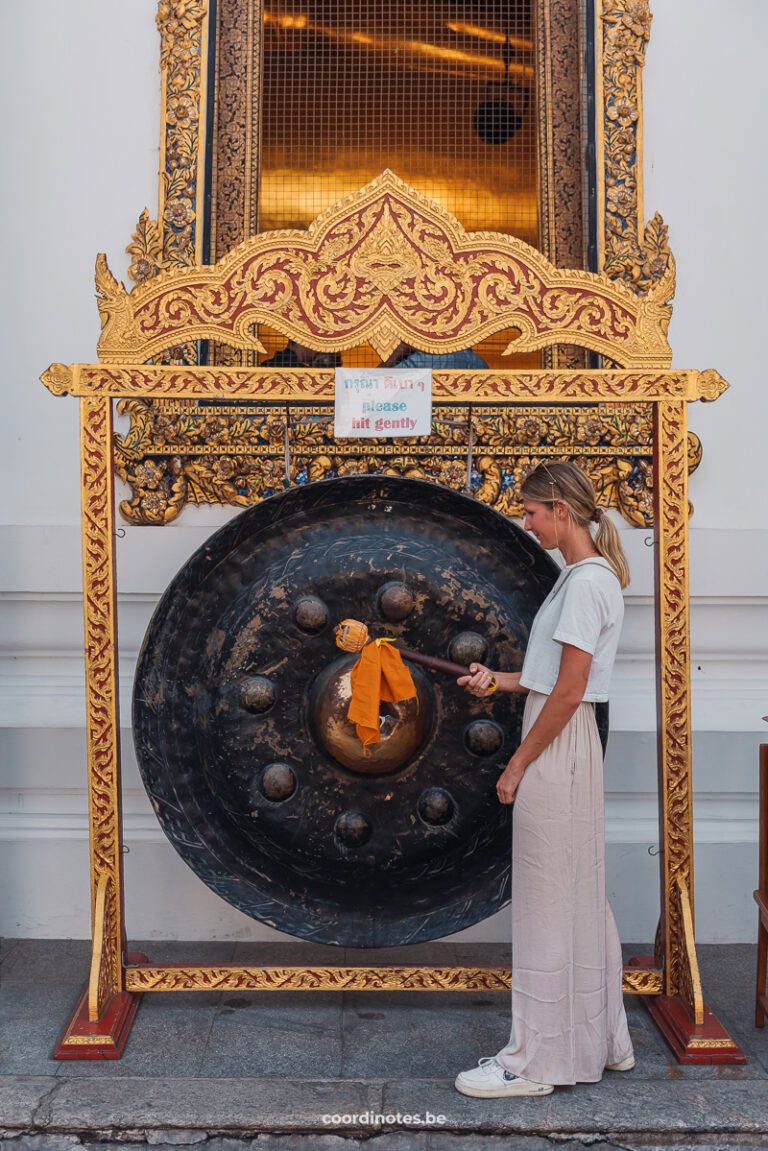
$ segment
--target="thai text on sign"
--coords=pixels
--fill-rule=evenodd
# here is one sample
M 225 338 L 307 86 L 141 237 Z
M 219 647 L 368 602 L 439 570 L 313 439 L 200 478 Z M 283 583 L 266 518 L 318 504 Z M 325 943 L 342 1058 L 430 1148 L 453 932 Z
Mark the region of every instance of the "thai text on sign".
M 334 435 L 341 438 L 426 436 L 431 433 L 432 371 L 420 369 L 371 369 L 337 368 L 335 372 L 335 406 Z

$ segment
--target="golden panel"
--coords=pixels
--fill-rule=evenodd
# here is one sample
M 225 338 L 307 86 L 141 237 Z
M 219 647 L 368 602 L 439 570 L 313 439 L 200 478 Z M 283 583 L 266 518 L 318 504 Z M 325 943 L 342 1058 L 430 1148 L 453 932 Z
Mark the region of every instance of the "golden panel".
M 127 992 L 161 991 L 166 992 L 216 991 L 398 991 L 509 992 L 511 985 L 510 968 L 472 967 L 262 967 L 247 966 L 159 965 L 127 966 L 125 975 Z M 624 968 L 624 993 L 648 995 L 661 993 L 661 971 Z
M 462 350 L 509 326 L 520 332 L 504 354 L 528 352 L 565 341 L 586 347 L 625 367 L 667 368 L 672 358 L 667 338 L 675 274 L 671 264 L 661 281 L 641 299 L 607 276 L 557 268 L 522 240 L 496 233 L 467 233 L 457 219 L 388 171 L 320 216 L 306 229 L 263 233 L 245 242 L 213 266 L 173 270 L 137 285 L 130 294 L 113 277 L 102 254 L 97 258 L 96 281 L 102 329 L 98 347 L 100 362 L 143 361 L 175 344 L 195 339 L 217 339 L 239 347 L 262 349 L 253 328 L 266 322 L 290 338 L 316 349 L 336 352 L 368 341 L 384 359 L 403 341 L 428 352 L 444 353 Z
M 122 864 L 120 851 L 121 815 L 116 611 L 114 577 L 114 477 L 111 454 L 113 430 L 110 399 L 81 397 L 81 475 L 85 637 L 87 733 L 93 932 L 103 950 L 94 998 L 102 1003 L 104 997 L 121 989 L 123 936 L 121 886 Z
M 332 411 L 326 406 L 295 405 L 276 407 L 209 405 L 191 414 L 184 402 L 123 400 L 117 407 L 131 416 L 130 434 L 114 438 L 117 473 L 132 489 L 132 499 L 120 504 L 121 515 L 132 523 L 168 523 L 186 504 L 216 501 L 246 507 L 289 485 L 359 473 L 399 475 L 433 481 L 471 494 L 507 515 L 521 516 L 520 484 L 526 475 L 541 458 L 576 458 L 591 476 L 604 506 L 615 506 L 633 523 L 648 524 L 653 500 L 646 481 L 650 474 L 650 407 L 646 404 L 600 405 L 587 408 L 526 406 L 435 407 L 430 437 L 360 443 L 333 438 Z M 649 456 L 643 468 L 640 457 L 644 451 Z
M 96 396 L 117 398 L 166 399 L 204 398 L 224 402 L 233 400 L 266 403 L 334 403 L 334 371 L 326 369 L 279 369 L 117 364 L 75 364 L 68 366 L 55 362 L 40 377 L 52 395 Z M 490 405 L 545 404 L 644 403 L 673 398 L 688 402 L 714 398 L 729 386 L 716 372 L 677 369 L 665 371 L 599 370 L 476 372 L 441 370 L 432 372 L 434 404 L 452 403 Z M 577 442 L 582 438 L 577 430 L 571 438 Z M 202 409 L 191 409 L 204 416 Z
M 202 143 L 205 126 L 205 98 L 202 87 L 206 61 L 207 27 L 207 5 L 205 0 L 159 0 L 156 20 L 161 39 L 160 51 L 162 124 L 158 220 L 152 220 L 146 207 L 141 214 L 137 229 L 127 250 L 134 258 L 128 273 L 137 283 L 152 278 L 163 267 L 185 266 L 200 261 L 202 256 L 202 217 L 203 185 Z
M 598 219 L 602 232 L 601 268 L 610 276 L 622 282 L 640 295 L 647 294 L 664 279 L 672 262 L 666 226 L 658 212 L 646 226 L 643 213 L 642 118 L 642 94 L 641 79 L 652 18 L 648 0 L 598 0 L 597 63 L 596 73 L 598 120 Z
M 351 991 L 424 991 L 428 990 L 459 991 L 509 991 L 509 968 L 374 967 L 264 967 L 144 966 L 126 968 L 126 989 L 130 991 L 261 990 L 311 991 L 316 990 Z
M 588 141 L 584 126 L 586 96 L 582 66 L 585 52 L 583 4 L 579 0 L 535 0 L 537 61 L 536 66 L 538 129 L 538 249 L 559 267 L 587 268 L 587 214 L 585 210 L 582 157 L 587 154 Z M 562 345 L 544 350 L 542 359 L 545 367 L 586 367 L 587 357 L 584 348 Z
M 536 66 L 538 121 L 537 143 L 538 157 L 539 248 L 557 267 L 586 268 L 585 217 L 583 198 L 583 172 L 581 163 L 573 161 L 585 154 L 582 119 L 584 98 L 582 68 L 581 6 L 578 0 L 540 0 L 535 4 L 537 61 Z
M 88 995 L 88 1017 L 91 1022 L 96 1022 L 102 1018 L 106 1006 L 113 994 L 120 989 L 119 984 L 115 984 L 115 974 L 121 972 L 121 956 L 115 953 L 116 935 L 114 922 L 110 922 L 110 916 L 114 915 L 116 905 L 111 893 L 112 881 L 110 874 L 103 872 L 98 881 L 94 911 L 92 934 L 93 943 Z
M 259 170 L 258 135 L 254 136 L 254 126 L 258 124 L 261 85 L 258 81 L 262 21 L 256 18 L 253 2 L 245 3 L 240 0 L 217 0 L 216 25 L 216 75 L 214 81 L 213 102 L 210 241 L 211 259 L 217 259 L 240 243 L 256 230 L 252 222 L 253 198 L 250 193 L 254 176 Z
M 583 18 L 578 0 L 534 0 L 539 168 L 539 247 L 558 266 L 583 266 L 584 248 L 582 185 L 572 157 L 584 154 L 581 141 L 584 92 L 579 26 Z M 217 9 L 217 80 L 214 93 L 211 251 L 220 256 L 258 227 L 257 201 L 250 193 L 260 172 L 260 86 L 258 81 L 263 30 L 260 0 L 220 0 Z M 185 176 L 188 192 L 200 187 L 202 164 L 201 76 L 205 75 L 206 5 L 186 0 L 181 7 L 160 1 L 157 22 L 162 34 L 163 116 L 163 162 L 160 221 L 167 187 L 176 192 L 174 172 Z M 636 189 L 635 206 L 642 216 L 640 76 L 650 18 L 645 0 L 605 0 L 599 15 L 599 83 L 607 79 L 598 102 L 603 107 L 600 169 L 622 162 Z M 178 220 L 156 224 L 144 210 L 130 251 L 134 257 L 133 273 L 139 280 L 155 274 L 161 265 L 193 263 L 199 250 L 200 196 L 195 199 L 195 244 L 178 240 L 184 229 Z M 546 362 L 552 366 L 583 366 L 584 350 L 563 344 L 545 349 Z M 214 357 L 220 363 L 255 363 L 255 355 L 216 343 Z M 160 354 L 162 362 L 194 363 L 194 344 L 183 342 Z M 635 152 L 627 150 L 627 140 L 612 130 L 618 124 L 624 131 L 625 105 L 618 97 L 635 105 L 638 119 L 629 118 Z M 221 488 L 206 484 L 197 487 L 206 501 L 219 501 Z M 163 229 L 175 228 L 176 239 L 170 237 L 172 261 L 163 257 Z M 693 469 L 701 457 L 701 444 L 691 435 L 688 456 Z M 635 476 L 651 469 L 640 457 L 628 461 Z M 649 516 L 632 513 L 629 521 L 646 524 Z M 175 91 L 181 91 L 186 99 L 168 104 Z M 281 17 L 278 22 L 292 27 L 297 21 Z M 628 219 L 623 201 L 618 221 Z
M 709 1050 L 718 1049 L 734 1049 L 738 1050 L 736 1042 L 732 1038 L 722 1039 L 694 1038 L 688 1039 L 686 1045 L 688 1050 L 703 1049 Z
M 687 888 L 679 876 L 675 880 L 672 899 L 676 902 L 682 926 L 683 944 L 679 973 L 680 981 L 678 992 L 694 1024 L 700 1026 L 704 1024 L 704 1004 L 698 962 L 696 955 L 692 911 Z
M 622 987 L 623 994 L 649 995 L 660 995 L 663 991 L 663 970 L 658 970 L 630 967 L 625 966 L 623 970 Z
M 656 558 L 657 647 L 656 652 L 661 835 L 664 846 L 662 861 L 662 938 L 668 994 L 680 994 L 684 988 L 685 933 L 680 901 L 675 892 L 679 882 L 688 894 L 692 916 L 692 821 L 689 606 L 688 589 L 687 409 L 684 403 L 671 401 L 654 404 L 654 482 Z

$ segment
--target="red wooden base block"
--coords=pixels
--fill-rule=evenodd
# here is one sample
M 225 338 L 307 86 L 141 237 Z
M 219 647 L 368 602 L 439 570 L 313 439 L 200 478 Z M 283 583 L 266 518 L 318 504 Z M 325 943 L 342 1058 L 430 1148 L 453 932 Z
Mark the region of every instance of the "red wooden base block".
M 694 1025 L 680 999 L 663 995 L 644 998 L 645 1005 L 679 1062 L 686 1064 L 746 1064 L 745 1055 L 709 1008 L 704 1004 L 704 1023 L 700 1026 Z
M 661 996 L 643 996 L 643 1002 L 678 1060 L 686 1064 L 745 1064 L 747 1058 L 708 1007 L 704 1004 L 704 1023 L 700 1026 L 694 1025 L 681 1001 L 677 997 Z M 655 966 L 654 956 L 630 958 L 630 966 L 651 968 Z
M 140 994 L 121 992 L 113 996 L 109 1001 L 101 1019 L 92 1023 L 88 1017 L 88 991 L 87 986 L 53 1054 L 54 1059 L 86 1060 L 119 1059 L 123 1053 L 141 998 Z M 145 956 L 137 953 L 125 955 L 126 962 L 133 964 L 147 961 Z

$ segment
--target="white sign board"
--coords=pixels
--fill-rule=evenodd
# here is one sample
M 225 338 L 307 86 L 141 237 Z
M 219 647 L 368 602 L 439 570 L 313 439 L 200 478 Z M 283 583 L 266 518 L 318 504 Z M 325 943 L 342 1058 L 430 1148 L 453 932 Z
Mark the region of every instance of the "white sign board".
M 342 438 L 427 436 L 431 433 L 432 375 L 431 370 L 387 368 L 383 369 L 337 368 L 335 372 L 335 404 L 334 435 Z

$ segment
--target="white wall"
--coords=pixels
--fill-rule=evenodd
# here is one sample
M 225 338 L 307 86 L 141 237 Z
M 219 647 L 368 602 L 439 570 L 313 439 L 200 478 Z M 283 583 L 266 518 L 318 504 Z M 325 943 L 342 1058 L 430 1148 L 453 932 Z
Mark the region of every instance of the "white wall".
M 696 527 L 726 531 L 736 528 L 764 531 L 768 528 L 768 504 L 762 466 L 768 399 L 762 376 L 766 289 L 759 275 L 768 255 L 768 234 L 761 211 L 768 185 L 768 175 L 763 118 L 768 99 L 765 53 L 768 46 L 768 6 L 761 0 L 652 0 L 653 22 L 644 79 L 646 218 L 658 209 L 669 227 L 671 246 L 676 258 L 678 287 L 670 333 L 675 366 L 717 368 L 732 387 L 715 405 L 697 404 L 689 407 L 690 425 L 705 445 L 703 462 L 692 483 Z
M 92 282 L 95 252 L 106 251 L 114 273 L 125 276 L 125 251 L 141 208 L 156 205 L 159 113 L 155 0 L 7 0 L 0 13 L 7 55 L 0 81 L 4 110 L 2 149 L 11 178 L 0 185 L 4 219 L 15 222 L 6 242 L 4 371 L 5 418 L 0 425 L 0 456 L 7 468 L 0 490 L 0 771 L 0 934 L 81 937 L 89 933 L 80 574 L 77 404 L 49 396 L 37 378 L 51 361 L 86 361 L 94 357 L 99 327 Z M 704 442 L 704 462 L 691 481 L 695 816 L 698 938 L 714 941 L 754 938 L 752 893 L 756 871 L 756 763 L 762 713 L 768 712 L 768 516 L 761 452 L 768 405 L 758 374 L 763 342 L 757 311 L 764 298 L 757 271 L 767 238 L 752 224 L 766 190 L 759 61 L 768 15 L 762 0 L 657 0 L 645 78 L 646 212 L 662 211 L 678 263 L 678 290 L 670 338 L 680 367 L 717 367 L 733 387 L 716 405 L 690 407 L 691 425 Z M 654 743 L 652 589 L 648 532 L 625 529 L 634 574 L 616 679 L 606 777 L 609 886 L 623 939 L 650 939 L 658 913 Z M 130 936 L 264 938 L 277 934 L 228 908 L 194 877 L 165 841 L 144 794 L 125 730 L 126 867 Z M 209 531 L 231 514 L 227 509 L 187 509 L 179 521 L 161 530 L 130 528 L 118 543 L 123 716 L 126 723 L 133 665 L 151 609 L 168 580 Z M 508 929 L 506 912 L 471 931 L 472 938 L 505 938 Z

